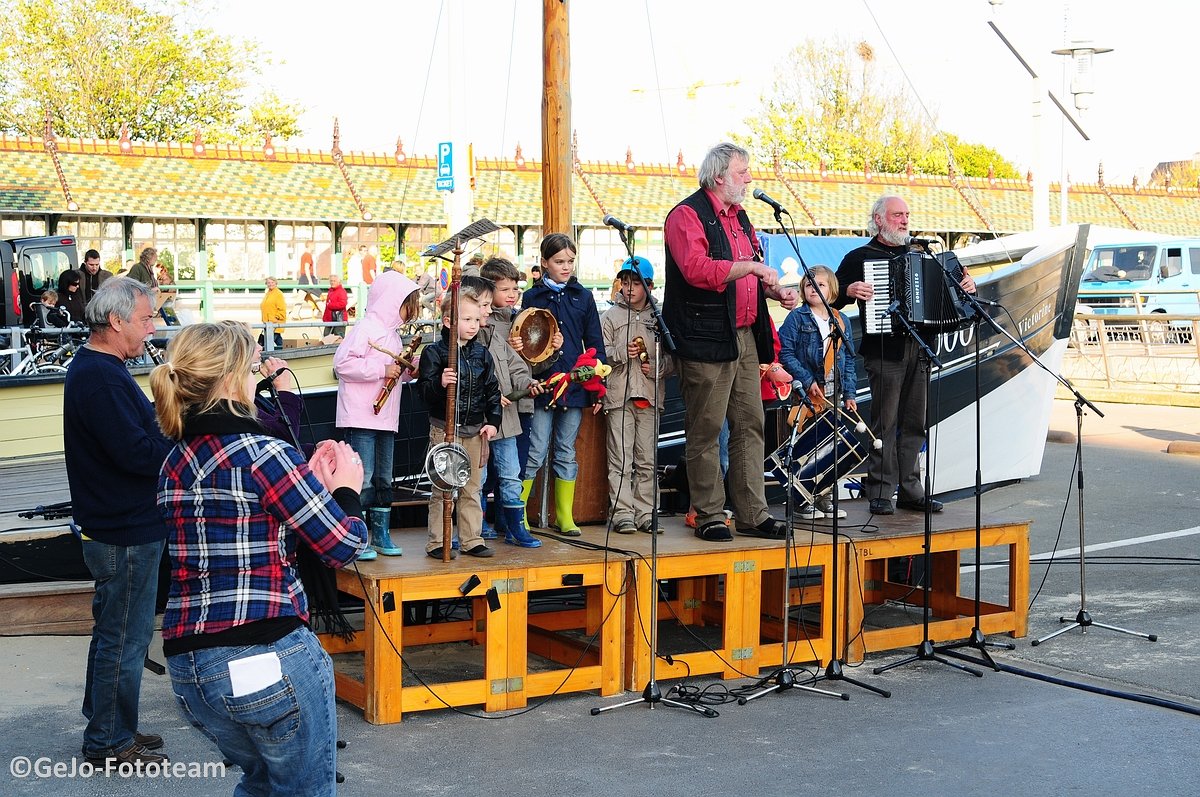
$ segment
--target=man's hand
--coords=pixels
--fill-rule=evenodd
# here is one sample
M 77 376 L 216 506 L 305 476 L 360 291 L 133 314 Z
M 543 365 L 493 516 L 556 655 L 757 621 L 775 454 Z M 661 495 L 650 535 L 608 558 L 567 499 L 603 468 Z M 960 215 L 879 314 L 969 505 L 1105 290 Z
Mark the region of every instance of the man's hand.
M 456 384 L 457 380 L 456 372 L 454 370 L 447 368 L 442 373 L 441 383 L 443 387 L 448 387 L 452 384 Z
M 874 289 L 870 284 L 864 281 L 857 281 L 849 285 L 846 289 L 846 295 L 858 300 L 868 301 L 874 297 Z
M 976 291 L 976 286 L 975 282 L 968 272 L 964 269 L 963 277 L 959 284 L 964 291 L 970 294 L 974 294 Z
M 492 441 L 496 436 L 498 432 L 497 428 L 494 425 L 486 424 L 480 428 L 480 436 L 487 441 Z

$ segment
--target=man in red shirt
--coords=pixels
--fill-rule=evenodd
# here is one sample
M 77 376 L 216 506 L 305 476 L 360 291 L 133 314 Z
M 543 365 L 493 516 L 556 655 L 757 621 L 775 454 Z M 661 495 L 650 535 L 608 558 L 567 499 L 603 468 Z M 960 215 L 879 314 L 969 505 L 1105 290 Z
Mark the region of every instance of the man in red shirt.
M 341 276 L 335 273 L 330 275 L 330 287 L 327 293 L 323 322 L 328 323 L 339 321 L 345 321 L 348 302 L 348 295 L 342 283 Z M 345 326 L 327 328 L 329 334 L 345 336 Z
M 764 264 L 756 233 L 741 205 L 751 180 L 748 151 L 726 142 L 708 152 L 698 172 L 700 188 L 669 212 L 664 229 L 666 252 L 664 318 L 674 337 L 685 413 L 686 461 L 691 501 L 697 512 L 697 536 L 708 541 L 731 541 L 724 513 L 726 495 L 721 476 L 718 439 L 724 420 L 730 425 L 729 483 L 736 527 L 740 534 L 778 539 L 786 537 L 786 524 L 770 515 L 765 501 L 763 425 L 759 365 L 774 362 L 773 330 L 765 302 L 769 296 L 790 310 L 797 304 L 797 291 L 779 286 L 776 270 Z

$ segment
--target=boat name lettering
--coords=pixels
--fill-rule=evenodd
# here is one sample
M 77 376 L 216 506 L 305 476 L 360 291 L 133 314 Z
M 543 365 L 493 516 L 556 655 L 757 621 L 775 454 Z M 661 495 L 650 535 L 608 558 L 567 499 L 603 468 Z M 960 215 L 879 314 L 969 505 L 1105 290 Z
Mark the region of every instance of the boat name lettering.
M 971 345 L 974 337 L 974 325 L 953 332 L 941 333 L 936 337 L 936 349 L 935 354 L 948 353 L 960 348 L 965 348 Z
M 1053 304 L 1047 301 L 1029 315 L 1020 321 L 1018 325 L 1018 331 L 1021 336 L 1025 335 L 1033 329 L 1035 325 L 1039 324 L 1053 313 Z

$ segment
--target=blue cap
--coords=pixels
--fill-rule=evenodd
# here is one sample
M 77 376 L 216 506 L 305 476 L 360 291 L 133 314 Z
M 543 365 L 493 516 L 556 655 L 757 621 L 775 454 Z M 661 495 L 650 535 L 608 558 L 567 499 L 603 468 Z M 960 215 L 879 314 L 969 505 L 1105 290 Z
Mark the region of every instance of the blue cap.
M 622 272 L 629 271 L 639 272 L 646 281 L 653 281 L 654 277 L 654 269 L 651 263 L 645 258 L 638 256 L 633 258 L 627 258 L 621 265 L 618 270 L 618 277 Z

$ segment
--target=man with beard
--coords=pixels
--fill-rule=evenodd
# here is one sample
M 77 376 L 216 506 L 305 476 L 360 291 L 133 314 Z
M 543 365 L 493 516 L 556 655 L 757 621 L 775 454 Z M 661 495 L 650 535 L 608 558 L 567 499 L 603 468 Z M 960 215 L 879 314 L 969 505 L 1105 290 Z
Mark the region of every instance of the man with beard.
M 921 357 L 917 343 L 897 324 L 891 334 L 865 334 L 858 349 L 864 361 L 871 391 L 871 431 L 882 443 L 882 448 L 869 452 L 867 477 L 863 481 L 863 494 L 868 498 L 871 514 L 888 515 L 895 513 L 892 498 L 899 486 L 898 505 L 902 509 L 924 511 L 927 500 L 933 512 L 942 511 L 942 503 L 925 495 L 918 463 L 918 456 L 925 437 L 926 407 L 926 372 L 929 366 Z M 873 297 L 874 289 L 864 278 L 864 262 L 875 260 L 892 260 L 909 252 L 909 209 L 903 197 L 889 195 L 876 199 L 866 228 L 874 236 L 870 243 L 846 253 L 836 273 L 837 281 L 847 287 L 832 305 L 839 309 L 857 299 L 861 318 L 865 317 L 865 302 Z M 965 271 L 960 286 L 968 292 L 975 293 L 975 282 Z M 854 391 L 854 385 L 846 385 L 846 391 Z
M 101 255 L 96 249 L 88 249 L 84 256 L 83 264 L 79 270 L 81 278 L 81 285 L 79 291 L 85 306 L 99 288 L 112 274 L 101 268 Z M 82 316 L 77 320 L 82 321 Z
M 691 501 L 697 512 L 696 536 L 712 542 L 731 541 L 724 514 L 726 495 L 721 476 L 718 440 L 723 422 L 729 420 L 730 436 L 728 476 L 736 526 L 740 534 L 779 539 L 786 537 L 787 525 L 769 514 L 764 493 L 764 412 L 761 398 L 759 365 L 775 360 L 773 328 L 766 304 L 768 296 L 791 310 L 799 299 L 795 289 L 779 287 L 777 271 L 764 264 L 757 236 L 741 204 L 752 181 L 747 150 L 725 142 L 708 151 L 698 172 L 699 189 L 676 206 L 667 217 L 663 233 L 666 244 L 664 318 L 673 335 L 685 409 L 686 464 Z

